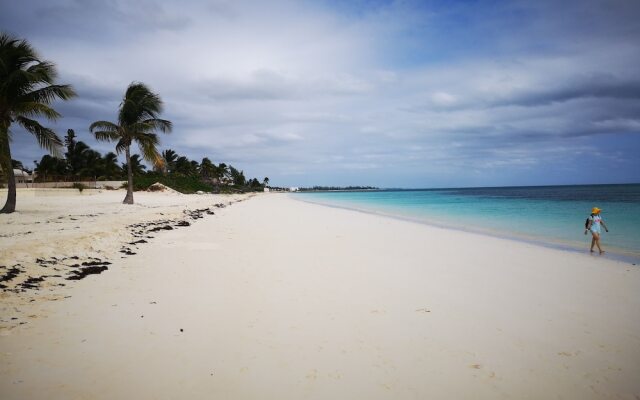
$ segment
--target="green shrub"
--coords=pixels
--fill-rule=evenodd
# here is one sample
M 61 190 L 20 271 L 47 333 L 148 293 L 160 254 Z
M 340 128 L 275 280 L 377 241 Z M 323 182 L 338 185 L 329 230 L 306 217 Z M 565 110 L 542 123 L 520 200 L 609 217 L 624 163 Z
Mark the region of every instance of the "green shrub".
M 84 189 L 88 188 L 85 184 L 78 182 L 74 182 L 72 186 L 72 188 L 78 189 L 81 194 Z

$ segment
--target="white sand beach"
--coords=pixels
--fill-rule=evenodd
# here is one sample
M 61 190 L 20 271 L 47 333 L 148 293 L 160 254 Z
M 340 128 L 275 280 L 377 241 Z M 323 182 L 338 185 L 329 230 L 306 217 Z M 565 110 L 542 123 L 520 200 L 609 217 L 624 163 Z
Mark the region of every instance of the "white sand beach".
M 597 257 L 301 202 L 292 195 L 263 194 L 227 207 L 179 229 L 157 232 L 151 240 L 135 247 L 135 255 L 121 257 L 121 245 L 132 240 L 125 226 L 140 221 L 182 215 L 185 205 L 195 208 L 230 201 L 228 197 L 136 193 L 137 206 L 119 205 L 122 192 L 104 192 L 85 197 L 56 197 L 51 210 L 37 210 L 38 217 L 28 217 L 28 199 L 22 212 L 0 218 L 2 265 L 29 262 L 28 258 L 80 255 L 109 260 L 108 270 L 62 286 L 46 285 L 39 290 L 47 295 L 30 297 L 26 293 L 2 292 L 2 320 L 27 322 L 0 330 L 0 399 L 35 399 L 595 399 L 640 399 L 640 269 L 636 266 Z M 41 226 L 65 227 L 63 232 Z M 70 219 L 84 218 L 84 225 Z
M 18 208 L 16 213 L 0 215 L 0 294 L 0 331 L 28 321 L 23 315 L 13 315 L 12 310 L 41 298 L 56 301 L 68 295 L 56 289 L 67 286 L 73 286 L 74 282 L 66 279 L 69 273 L 116 260 L 135 254 L 137 248 L 157 235 L 170 229 L 178 229 L 199 215 L 220 212 L 220 208 L 248 197 L 243 195 L 218 196 L 212 195 L 183 195 L 175 191 L 157 192 L 136 192 L 136 204 L 124 206 L 121 202 L 126 192 L 122 190 L 85 190 L 81 192 L 74 189 L 19 189 L 18 194 Z M 0 190 L 0 198 L 6 197 L 6 190 Z

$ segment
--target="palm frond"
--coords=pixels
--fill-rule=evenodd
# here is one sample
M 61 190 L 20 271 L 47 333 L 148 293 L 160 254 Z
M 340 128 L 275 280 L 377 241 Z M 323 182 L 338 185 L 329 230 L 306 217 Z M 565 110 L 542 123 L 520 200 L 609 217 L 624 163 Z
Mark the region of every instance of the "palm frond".
M 160 141 L 158 135 L 154 133 L 145 133 L 137 136 L 136 139 L 140 145 L 153 146 L 155 147 L 159 145 Z
M 62 116 L 56 111 L 47 105 L 45 104 L 34 102 L 23 102 L 18 104 L 14 108 L 14 112 L 18 115 L 29 117 L 43 116 L 50 120 L 55 120 Z
M 152 162 L 155 167 L 159 169 L 160 169 L 164 168 L 166 163 L 165 161 L 157 151 L 156 150 L 157 157 Z M 156 157 L 155 154 L 154 157 Z
M 29 44 L 26 40 L 20 40 L 9 35 L 5 34 L 0 34 L 0 73 L 5 77 L 15 70 L 26 70 L 31 63 L 38 62 L 38 55 L 34 49 Z
M 57 78 L 58 74 L 55 66 L 53 63 L 46 61 L 39 61 L 31 65 L 25 70 L 31 74 L 32 74 L 33 80 L 40 83 L 44 83 L 51 84 Z
M 10 97 L 11 102 L 14 102 L 16 98 L 32 89 L 35 84 L 32 80 L 31 74 L 15 65 L 14 60 L 6 59 L 0 55 L 0 59 L 2 59 L 2 80 L 0 80 L 0 92 L 3 96 Z
M 131 142 L 130 140 L 126 140 L 125 138 L 120 138 L 120 139 L 116 145 L 116 152 L 117 154 L 121 154 L 123 152 L 130 146 Z
M 138 82 L 132 82 L 128 87 L 120 107 L 119 120 L 120 124 L 125 125 L 130 125 L 137 122 L 156 118 L 162 111 L 162 101 L 159 96 L 151 91 L 145 84 Z
M 45 104 L 49 104 L 57 99 L 68 100 L 77 95 L 70 85 L 50 85 L 27 93 L 20 98 L 21 101 L 34 102 L 40 102 Z
M 99 120 L 101 121 L 96 121 L 91 124 L 89 128 L 90 128 L 90 132 L 96 129 L 112 131 L 118 131 L 119 128 L 118 125 L 109 121 Z
M 53 130 L 44 127 L 34 120 L 19 115 L 15 120 L 29 132 L 35 136 L 40 146 L 56 156 L 60 156 L 60 149 L 63 143 L 61 139 L 57 136 Z
M 155 129 L 159 130 L 164 133 L 170 133 L 172 129 L 172 123 L 171 121 L 155 118 L 151 119 L 148 119 L 142 122 L 149 124 Z
M 90 125 L 90 130 L 98 141 L 113 141 L 117 140 L 121 138 L 118 125 L 108 121 L 96 121 Z
M 152 133 L 140 134 L 137 138 L 136 137 L 141 152 L 144 159 L 155 164 L 157 166 L 163 166 L 163 160 L 161 154 L 158 152 L 157 147 L 159 144 L 159 140 L 158 135 Z
M 127 126 L 127 129 L 130 134 L 135 137 L 149 133 L 153 133 L 154 129 L 153 130 L 153 125 L 143 122 L 137 122 Z
M 109 131 L 95 131 L 93 133 L 97 141 L 104 141 L 106 142 L 119 140 L 120 136 L 117 132 Z

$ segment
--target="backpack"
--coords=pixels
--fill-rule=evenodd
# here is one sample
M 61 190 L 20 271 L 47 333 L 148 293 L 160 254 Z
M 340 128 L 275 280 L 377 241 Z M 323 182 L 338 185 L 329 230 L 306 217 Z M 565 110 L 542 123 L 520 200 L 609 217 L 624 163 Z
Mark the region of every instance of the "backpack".
M 595 221 L 594 217 L 598 215 L 591 214 L 585 221 L 585 229 L 589 229 L 589 225 L 590 221 L 592 223 L 596 222 Z

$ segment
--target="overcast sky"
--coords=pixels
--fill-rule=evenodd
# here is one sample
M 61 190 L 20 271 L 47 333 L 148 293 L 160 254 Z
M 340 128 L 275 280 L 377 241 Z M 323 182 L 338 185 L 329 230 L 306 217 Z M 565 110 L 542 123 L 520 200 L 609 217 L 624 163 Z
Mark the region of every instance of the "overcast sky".
M 640 182 L 640 1 L 444 1 L 143 0 L 0 0 L 0 30 L 30 41 L 43 57 L 59 66 L 60 83 L 71 83 L 79 95 L 75 100 L 55 105 L 64 117 L 52 125 L 61 137 L 71 127 L 82 140 L 103 153 L 115 146 L 94 141 L 87 128 L 95 120 L 116 120 L 117 108 L 129 82 L 144 81 L 165 100 L 164 117 L 174 122 L 174 133 L 162 136 L 161 149 L 170 148 L 197 161 L 204 157 L 234 165 L 250 177 L 269 177 L 272 185 L 290 186 L 359 184 L 386 187 L 437 187 Z M 13 156 L 31 167 L 44 154 L 33 138 L 13 126 Z

